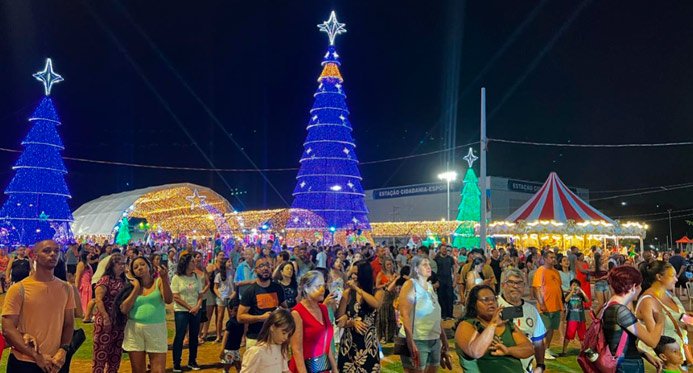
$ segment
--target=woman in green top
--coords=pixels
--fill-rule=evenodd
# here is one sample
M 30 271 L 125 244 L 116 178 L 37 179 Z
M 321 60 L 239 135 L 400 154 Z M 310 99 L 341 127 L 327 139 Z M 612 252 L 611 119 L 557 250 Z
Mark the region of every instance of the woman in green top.
M 173 296 L 168 279 L 168 270 L 164 265 L 154 269 L 149 260 L 143 257 L 136 257 L 130 264 L 130 269 L 128 278 L 130 285 L 124 289 L 123 293 L 128 294 L 119 307 L 121 313 L 128 316 L 124 334 L 123 350 L 128 352 L 133 373 L 143 373 L 147 372 L 146 363 L 146 356 L 148 353 L 152 373 L 165 373 L 167 346 L 167 331 L 165 319 L 165 304 L 170 304 L 173 300 Z M 155 280 L 153 276 L 156 269 L 160 275 Z
M 488 372 L 500 373 L 505 372 L 522 372 L 523 368 L 520 359 L 527 358 L 534 353 L 532 344 L 523 333 L 513 327 L 512 323 L 501 320 L 501 309 L 498 305 L 494 290 L 487 285 L 477 285 L 469 293 L 464 320 L 459 324 L 456 330 L 455 339 L 460 362 L 465 373 Z

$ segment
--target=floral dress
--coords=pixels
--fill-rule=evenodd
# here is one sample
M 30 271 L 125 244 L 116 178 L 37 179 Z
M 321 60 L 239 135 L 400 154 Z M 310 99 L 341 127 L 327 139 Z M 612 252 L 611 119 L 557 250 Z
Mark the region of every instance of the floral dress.
M 359 319 L 367 325 L 368 329 L 364 335 L 357 332 L 355 328 L 346 328 L 340 342 L 338 360 L 338 365 L 340 373 L 371 373 L 380 372 L 380 358 L 379 354 L 380 348 L 376 330 L 376 324 L 377 310 L 357 303 L 355 295 L 351 297 L 347 307 L 346 314 L 349 319 Z

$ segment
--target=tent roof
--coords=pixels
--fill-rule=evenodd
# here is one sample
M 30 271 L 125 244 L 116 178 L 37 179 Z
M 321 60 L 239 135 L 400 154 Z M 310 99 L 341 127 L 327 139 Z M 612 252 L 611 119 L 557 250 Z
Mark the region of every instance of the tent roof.
M 582 200 L 565 185 L 559 178 L 555 172 L 551 172 L 548 178 L 541 188 L 533 197 L 517 210 L 509 216 L 506 220 L 511 222 L 526 221 L 551 221 L 566 223 L 571 220 L 577 223 L 588 221 L 602 221 L 615 225 L 614 221 Z
M 74 217 L 74 221 L 71 225 L 74 236 L 105 235 L 110 235 L 122 217 L 124 212 L 132 206 L 142 197 L 148 194 L 170 189 L 183 188 L 189 189 L 191 194 L 196 188 L 200 193 L 222 201 L 228 206 L 231 206 L 225 199 L 209 188 L 189 183 L 174 183 L 144 188 L 103 196 L 82 205 L 73 213 Z M 181 204 L 185 204 L 190 205 L 190 202 L 182 199 Z
M 674 241 L 677 243 L 689 243 L 693 242 L 693 241 L 686 236 L 684 236 L 678 240 Z

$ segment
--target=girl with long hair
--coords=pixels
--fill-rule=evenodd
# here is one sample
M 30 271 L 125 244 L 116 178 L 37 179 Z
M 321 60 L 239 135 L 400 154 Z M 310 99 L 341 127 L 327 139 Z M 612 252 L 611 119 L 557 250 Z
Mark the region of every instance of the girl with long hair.
M 223 336 L 224 316 L 230 301 L 234 296 L 235 291 L 233 281 L 234 274 L 233 267 L 233 262 L 224 256 L 220 262 L 214 278 L 214 292 L 216 296 L 216 317 L 216 335 L 220 337 Z M 229 318 L 230 316 L 230 309 L 229 312 Z M 220 338 L 218 338 L 221 343 Z
M 349 272 L 349 280 L 342 296 L 336 316 L 338 325 L 346 330 L 340 340 L 338 361 L 339 371 L 346 371 L 346 367 L 353 366 L 354 370 L 371 373 L 380 371 L 379 344 L 375 326 L 377 311 L 382 306 L 383 291 L 374 292 L 374 280 L 372 267 L 367 260 L 359 260 L 353 264 Z
M 284 262 L 278 267 L 278 271 L 275 271 L 275 281 L 280 284 L 284 291 L 285 299 L 288 309 L 291 309 L 297 305 L 298 292 L 294 266 L 291 262 Z
M 389 258 L 385 258 L 382 270 L 376 277 L 376 291 L 384 290 L 384 295 L 382 304 L 378 312 L 377 321 L 377 333 L 381 342 L 388 343 L 392 342 L 396 331 L 396 324 L 394 310 L 393 306 L 394 296 L 392 292 L 388 291 L 390 284 L 395 281 L 398 277 L 395 271 L 394 261 Z
M 123 345 L 123 350 L 128 353 L 133 373 L 143 373 L 147 372 L 146 359 L 148 354 L 152 373 L 165 373 L 166 361 L 166 354 L 168 350 L 167 339 L 166 314 L 165 304 L 169 304 L 174 300 L 168 280 L 168 270 L 165 266 L 161 266 L 157 269 L 153 268 L 149 260 L 143 257 L 136 257 L 130 262 L 129 269 L 130 276 L 128 279 L 129 283 L 117 297 L 116 304 L 120 311 L 119 319 L 123 318 L 120 314 L 127 315 L 127 322 L 125 326 Z M 155 279 L 153 275 L 156 270 L 160 276 Z
M 202 287 L 199 279 L 194 271 L 195 265 L 192 255 L 182 255 L 178 263 L 176 274 L 173 279 L 171 285 L 171 289 L 174 301 L 175 335 L 173 343 L 173 371 L 176 372 L 182 371 L 181 366 L 181 362 L 183 343 L 186 332 L 189 332 L 189 345 L 188 367 L 195 370 L 199 369 L 196 361 L 197 355 L 198 339 L 196 338 L 199 334 L 200 320 L 202 301 Z
M 116 297 L 124 288 L 126 281 L 124 273 L 125 265 L 122 254 L 113 254 L 103 259 L 106 263 L 104 273 L 95 286 L 95 306 L 97 310 L 94 323 L 93 372 L 98 373 L 108 372 L 117 373 L 120 365 L 122 353 L 122 346 L 124 335 L 125 324 L 116 322 L 117 311 L 114 306 Z
M 288 368 L 289 342 L 296 329 L 294 319 L 289 311 L 282 308 L 277 308 L 264 323 L 258 335 L 257 344 L 250 347 L 244 352 L 242 367 L 240 373 L 275 372 L 290 373 Z
M 84 322 L 91 322 L 91 320 L 86 318 L 89 303 L 93 297 L 93 290 L 91 284 L 91 280 L 94 272 L 92 267 L 89 263 L 89 252 L 85 249 L 80 256 L 80 260 L 77 266 L 75 277 L 75 284 L 80 292 L 81 305 L 85 318 Z

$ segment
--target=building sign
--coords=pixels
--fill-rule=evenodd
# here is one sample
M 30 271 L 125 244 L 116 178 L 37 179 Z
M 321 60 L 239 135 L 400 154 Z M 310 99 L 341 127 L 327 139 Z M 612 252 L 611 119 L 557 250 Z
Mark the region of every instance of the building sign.
M 523 181 L 508 179 L 508 190 L 513 191 L 534 194 L 540 190 L 543 185 L 542 183 L 538 183 Z M 577 189 L 568 187 L 570 190 L 577 194 Z
M 404 197 L 409 196 L 430 194 L 445 193 L 447 190 L 447 184 L 441 183 L 432 183 L 428 184 L 421 184 L 397 187 L 379 189 L 373 190 L 373 199 L 382 199 Z M 452 183 L 451 188 L 452 190 Z

